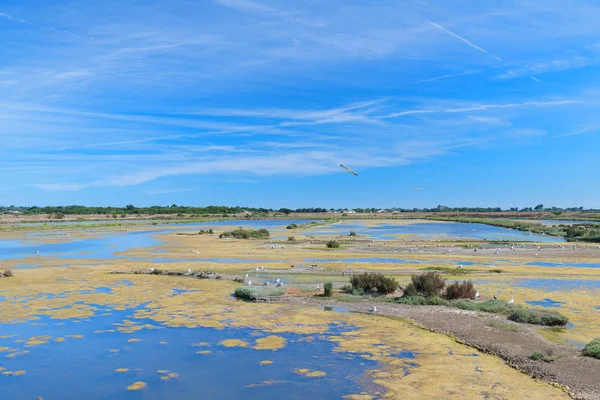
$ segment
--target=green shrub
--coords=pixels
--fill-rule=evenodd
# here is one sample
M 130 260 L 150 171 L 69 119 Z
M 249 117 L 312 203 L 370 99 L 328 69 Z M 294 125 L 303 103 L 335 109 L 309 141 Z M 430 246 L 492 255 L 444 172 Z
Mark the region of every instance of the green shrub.
M 492 313 L 503 314 L 508 314 L 512 310 L 505 301 L 497 300 L 493 300 L 482 302 L 477 302 L 469 300 L 457 300 L 459 301 L 454 301 L 450 304 L 461 309 L 473 311 L 480 311 Z
M 214 232 L 212 228 L 207 230 L 202 229 L 198 232 L 200 235 L 209 234 L 213 234 Z
M 295 242 L 296 240 L 297 239 L 293 236 L 288 236 L 287 239 L 288 242 Z
M 400 304 L 413 305 L 446 305 L 449 303 L 442 298 L 438 296 L 431 297 L 427 297 L 415 295 L 411 296 L 404 296 L 395 300 Z
M 472 283 L 469 279 L 469 281 L 463 281 L 462 283 L 457 281 L 450 285 L 446 286 L 446 298 L 450 300 L 457 299 L 470 299 L 475 297 L 476 291 Z
M 237 288 L 234 293 L 235 297 L 248 300 L 255 300 L 260 298 L 285 295 L 286 291 L 284 287 L 270 286 L 243 286 Z
M 294 229 L 298 228 L 298 225 L 294 223 L 293 224 L 289 224 L 286 228 L 287 229 Z
M 488 271 L 491 273 L 501 273 L 505 272 L 501 269 L 492 269 Z
M 412 282 L 408 285 L 407 290 L 411 292 L 415 291 L 419 294 L 428 297 L 438 296 L 445 286 L 445 283 L 440 274 L 434 271 L 419 275 L 414 275 L 410 278 Z M 413 289 L 408 287 L 413 286 Z
M 597 358 L 595 359 L 600 359 L 600 338 L 596 338 L 586 345 L 586 346 L 583 351 L 583 354 L 587 356 Z
M 531 354 L 530 358 L 533 360 L 538 361 L 539 361 L 544 359 L 545 357 L 542 353 L 535 351 Z
M 450 275 L 465 275 L 470 274 L 478 271 L 474 269 L 462 268 L 455 268 L 436 266 L 433 266 L 429 267 L 423 268 L 423 270 L 428 271 L 436 271 L 442 273 L 444 273 Z
M 376 287 L 378 294 L 387 294 L 395 292 L 398 287 L 398 282 L 393 278 L 386 277 L 382 274 L 376 273 L 364 273 L 362 274 L 352 276 L 350 282 L 353 288 L 361 290 L 364 292 L 370 291 Z
M 340 243 L 335 240 L 331 240 L 326 243 L 327 248 L 340 248 Z
M 6 277 L 12 277 L 14 276 L 12 270 L 8 269 L 7 269 L 3 272 L 3 276 Z
M 332 282 L 328 282 L 324 284 L 324 296 L 327 297 L 332 297 L 333 293 L 333 284 Z
M 552 311 L 535 309 L 520 308 L 512 311 L 508 317 L 509 320 L 520 323 L 524 323 L 548 326 L 565 326 L 568 322 L 568 317 L 564 316 L 556 311 Z
M 259 230 L 239 228 L 229 232 L 224 232 L 219 235 L 219 238 L 230 238 L 232 237 L 238 239 L 249 239 L 254 238 L 258 239 L 267 238 L 271 235 L 268 230 L 264 228 L 257 229 Z
M 349 236 L 357 236 L 357 235 L 355 231 L 350 231 L 349 234 Z
M 347 284 L 341 287 L 342 292 L 343 291 L 348 292 L 352 290 L 352 285 L 348 284 Z
M 403 297 L 409 297 L 418 296 L 418 293 L 416 289 L 412 283 L 411 283 L 407 285 L 403 292 Z

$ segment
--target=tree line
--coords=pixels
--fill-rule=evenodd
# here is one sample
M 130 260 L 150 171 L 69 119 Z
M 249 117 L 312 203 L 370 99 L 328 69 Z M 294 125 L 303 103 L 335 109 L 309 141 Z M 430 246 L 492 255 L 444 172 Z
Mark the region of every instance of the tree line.
M 346 213 L 350 212 L 363 213 L 376 213 L 380 211 L 404 213 L 425 212 L 473 212 L 488 213 L 511 212 L 551 212 L 558 215 L 563 212 L 600 212 L 600 209 L 585 209 L 581 207 L 571 207 L 567 208 L 549 207 L 539 204 L 534 207 L 525 207 L 521 208 L 515 207 L 508 208 L 494 207 L 450 207 L 442 205 L 432 208 L 388 208 L 383 210 L 378 208 L 356 208 L 352 209 L 340 208 L 300 208 L 296 209 L 284 208 L 277 209 L 234 206 L 233 207 L 223 206 L 192 207 L 173 204 L 169 206 L 136 207 L 132 203 L 122 207 L 100 207 L 76 205 L 62 206 L 29 207 L 15 206 L 0 206 L 0 213 L 45 214 L 80 215 L 102 214 L 141 215 L 179 214 L 208 215 L 236 214 L 247 212 L 254 214 L 261 214 L 276 212 L 282 213 L 287 215 L 293 213 L 324 213 L 331 212 Z

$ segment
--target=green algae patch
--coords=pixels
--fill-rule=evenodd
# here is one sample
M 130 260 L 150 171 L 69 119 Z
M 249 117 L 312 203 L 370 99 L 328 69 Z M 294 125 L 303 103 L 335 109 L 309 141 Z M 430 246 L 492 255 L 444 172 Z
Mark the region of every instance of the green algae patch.
M 267 336 L 269 337 L 261 338 L 257 339 L 253 348 L 257 350 L 277 350 L 285 347 L 287 342 L 284 338 L 277 336 Z
M 165 341 L 160 341 L 159 344 L 163 345 L 167 345 L 169 343 Z
M 145 382 L 139 381 L 138 381 L 127 387 L 127 390 L 134 391 L 143 389 L 147 388 L 147 384 Z
M 48 343 L 48 342 L 51 338 L 50 336 L 46 335 L 42 336 L 38 336 L 29 338 L 29 339 L 26 343 L 26 345 L 30 347 L 44 344 Z
M 62 337 L 58 337 L 54 339 L 54 341 L 59 343 L 64 341 L 64 338 Z
M 218 343 L 222 346 L 230 348 L 231 347 L 246 347 L 250 344 L 242 340 L 234 339 L 228 339 Z
M 260 362 L 260 365 L 272 365 L 274 362 L 270 360 L 264 360 Z
M 132 338 L 127 341 L 130 343 L 136 343 L 141 341 L 141 339 L 136 338 Z
M 289 381 L 280 381 L 266 380 L 256 384 L 250 384 L 245 387 L 250 388 L 252 388 L 269 386 L 281 384 L 289 383 Z
M 297 374 L 302 375 L 308 377 L 324 377 L 328 374 L 322 371 L 309 371 L 311 370 L 304 368 L 300 368 L 302 369 L 296 369 L 294 372 Z
M 84 336 L 80 334 L 76 334 L 74 335 L 67 335 L 68 338 L 78 339 L 82 339 Z
M 172 372 L 168 370 L 159 370 L 158 373 L 162 375 L 161 378 L 161 380 L 166 381 L 174 379 L 179 377 L 179 374 L 175 372 Z
M 109 352 L 113 353 L 117 353 L 120 351 L 117 349 L 110 349 Z
M 115 371 L 115 372 L 122 373 L 128 372 L 130 370 L 127 368 L 117 368 Z
M 205 355 L 213 353 L 209 350 L 200 350 L 202 351 L 197 351 L 196 354 Z

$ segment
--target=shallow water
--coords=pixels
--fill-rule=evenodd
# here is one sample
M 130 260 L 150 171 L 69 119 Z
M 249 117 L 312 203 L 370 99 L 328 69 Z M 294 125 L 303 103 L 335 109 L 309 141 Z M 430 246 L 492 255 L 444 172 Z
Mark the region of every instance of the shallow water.
M 458 223 L 454 222 L 450 223 L 443 223 L 433 222 L 408 224 L 404 225 L 384 224 L 369 226 L 357 223 L 347 223 L 343 222 L 327 226 L 322 226 L 303 232 L 307 236 L 319 236 L 324 235 L 329 236 L 342 234 L 347 235 L 350 231 L 354 231 L 358 234 L 381 240 L 389 239 L 394 235 L 416 235 L 421 238 L 430 239 L 441 235 L 460 238 L 469 238 L 493 240 L 501 240 L 547 242 L 560 242 L 565 240 L 561 238 L 533 234 L 505 228 L 479 224 Z
M 537 301 L 534 300 L 525 302 L 526 304 L 536 306 L 547 308 L 558 308 L 565 304 L 564 302 L 556 301 L 546 298 L 545 299 Z
M 101 232 L 99 237 L 81 239 L 64 236 L 64 241 L 52 243 L 44 243 L 40 238 L 48 233 L 27 233 L 24 240 L 0 240 L 0 259 L 23 258 L 33 256 L 44 256 L 59 257 L 71 259 L 76 258 L 97 258 L 106 259 L 121 258 L 116 254 L 136 249 L 153 247 L 161 243 L 154 235 L 177 232 L 177 228 L 187 228 L 183 231 L 193 231 L 198 229 L 222 226 L 240 226 L 257 229 L 263 227 L 284 230 L 287 225 L 294 223 L 298 224 L 310 222 L 314 220 L 230 220 L 212 222 L 177 224 L 168 225 L 172 229 L 157 228 L 151 230 L 107 233 Z M 176 261 L 165 258 L 157 259 L 157 262 L 165 262 Z M 221 262 L 234 262 L 229 259 L 223 258 Z M 94 231 L 85 231 L 89 234 Z M 239 262 L 249 262 L 244 260 Z
M 547 267 L 567 267 L 588 268 L 600 268 L 600 263 L 592 263 L 570 262 L 561 263 L 549 262 L 541 262 L 538 261 L 534 262 L 529 262 L 524 265 Z
M 210 398 L 228 399 L 247 398 L 253 399 L 276 398 L 337 398 L 366 390 L 378 390 L 378 386 L 366 382 L 361 378 L 366 369 L 375 367 L 377 363 L 367 360 L 355 361 L 355 357 L 333 351 L 336 346 L 330 341 L 311 337 L 309 346 L 306 342 L 308 335 L 278 334 L 286 342 L 283 348 L 259 350 L 251 347 L 259 339 L 267 337 L 266 333 L 254 329 L 172 328 L 159 324 L 152 320 L 136 319 L 134 325 L 129 324 L 133 317 L 133 310 L 118 311 L 101 307 L 98 311 L 107 314 L 78 322 L 71 320 L 60 322 L 46 318 L 36 321 L 0 326 L 2 334 L 10 337 L 0 338 L 0 348 L 9 347 L 7 354 L 18 354 L 14 357 L 3 358 L 0 365 L 6 371 L 23 371 L 16 375 L 0 374 L 3 400 L 33 399 L 39 396 L 49 399 L 139 399 L 163 399 L 168 398 L 187 399 Z M 129 327 L 138 325 L 147 327 L 133 332 L 105 332 L 121 326 Z M 219 344 L 225 340 L 238 340 L 250 344 L 246 347 L 227 347 Z M 324 335 L 337 335 L 349 329 L 343 325 L 332 325 Z M 148 387 L 138 392 L 126 389 L 136 382 L 144 382 Z M 297 369 L 325 372 L 325 376 L 309 376 L 310 373 L 297 373 Z
M 547 279 L 541 278 L 539 279 L 520 279 L 515 281 L 514 285 L 521 287 L 536 289 L 542 289 L 548 291 L 567 291 L 583 289 L 600 289 L 600 280 L 581 280 L 559 279 Z

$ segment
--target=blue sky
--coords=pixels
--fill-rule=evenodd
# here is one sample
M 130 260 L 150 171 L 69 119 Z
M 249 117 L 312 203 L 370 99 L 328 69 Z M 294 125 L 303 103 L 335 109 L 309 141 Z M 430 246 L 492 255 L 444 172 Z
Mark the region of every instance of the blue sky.
M 228 0 L 112 1 L 4 0 L 0 5 L 0 144 L 0 204 L 37 205 L 81 204 L 88 205 L 216 204 L 276 207 L 346 207 L 519 206 L 546 205 L 600 207 L 600 3 L 591 0 L 405 1 Z M 359 172 L 357 178 L 338 167 L 341 162 Z

